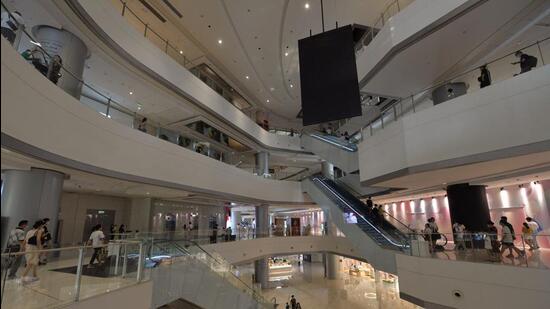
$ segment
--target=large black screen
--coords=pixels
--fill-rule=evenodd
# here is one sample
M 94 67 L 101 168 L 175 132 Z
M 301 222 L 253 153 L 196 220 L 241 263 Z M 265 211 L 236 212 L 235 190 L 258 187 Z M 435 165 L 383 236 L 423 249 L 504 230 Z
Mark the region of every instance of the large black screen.
M 361 108 L 352 29 L 350 25 L 299 40 L 299 53 L 301 88 L 301 95 L 304 126 L 319 123 L 348 118 L 361 115 Z

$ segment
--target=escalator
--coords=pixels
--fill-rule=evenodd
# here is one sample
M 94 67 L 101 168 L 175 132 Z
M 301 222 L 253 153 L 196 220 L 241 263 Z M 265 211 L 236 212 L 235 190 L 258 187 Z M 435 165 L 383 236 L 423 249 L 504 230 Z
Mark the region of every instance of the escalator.
M 151 277 L 154 286 L 153 293 L 153 307 L 156 308 L 168 305 L 168 308 L 173 308 L 174 304 L 190 303 L 199 308 L 273 308 L 273 304 L 263 298 L 261 294 L 241 280 L 234 272 L 234 267 L 222 258 L 206 251 L 195 242 L 184 239 L 154 239 L 148 238 L 143 240 L 149 252 L 147 260 L 152 268 Z
M 305 150 L 313 153 L 325 160 L 333 164 L 340 169 L 347 173 L 351 173 L 356 171 L 359 169 L 358 164 L 358 150 L 357 145 L 343 139 L 323 133 L 315 132 L 316 133 L 303 134 L 301 138 L 301 147 Z
M 303 188 L 318 205 L 329 213 L 330 219 L 356 246 L 362 256 L 377 269 L 392 273 L 396 272 L 395 253 L 403 253 L 408 254 L 410 250 L 409 236 L 412 231 L 406 226 L 384 212 L 379 215 L 368 210 L 365 204 L 352 194 L 332 180 L 320 175 L 315 175 L 302 182 Z

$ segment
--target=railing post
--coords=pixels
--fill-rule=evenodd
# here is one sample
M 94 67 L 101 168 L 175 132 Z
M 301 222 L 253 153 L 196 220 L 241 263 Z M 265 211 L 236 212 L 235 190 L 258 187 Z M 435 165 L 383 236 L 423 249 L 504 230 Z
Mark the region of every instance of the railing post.
M 148 28 L 148 24 L 145 24 L 144 35 L 144 37 L 146 37 Z
M 124 243 L 123 252 L 123 259 L 122 273 L 121 275 L 123 279 L 126 275 L 127 269 L 127 245 L 128 244 Z
M 539 41 L 536 42 L 538 48 L 541 59 L 542 65 L 544 66 L 545 64 L 542 51 L 539 43 L 541 42 Z
M 142 280 L 143 272 L 143 265 L 144 249 L 143 244 L 141 241 L 139 245 L 139 250 L 138 265 L 137 272 L 136 281 L 139 282 Z
M 394 119 L 395 122 L 397 119 L 397 114 L 396 105 L 394 103 L 393 107 Z
M 79 299 L 80 290 L 83 264 L 84 254 L 84 247 L 80 247 L 79 250 L 78 262 L 77 267 L 76 273 L 75 288 L 74 300 L 76 303 Z
M 109 98 L 107 103 L 106 116 L 107 117 L 109 117 L 110 113 L 111 103 L 111 98 Z
M 123 2 L 123 6 L 121 14 L 121 16 L 124 16 L 127 4 L 126 2 Z
M 166 41 L 165 52 L 168 54 L 169 41 L 167 39 Z
M 384 113 L 385 113 L 384 111 L 381 115 L 381 119 L 380 117 L 381 121 L 381 128 L 384 129 Z
M 400 12 L 400 9 L 399 0 L 396 0 L 397 7 L 397 11 Z
M 414 99 L 414 95 L 411 94 L 411 101 L 413 112 L 414 114 L 415 112 L 415 106 Z
M 374 135 L 373 134 L 372 121 L 370 124 L 370 136 Z

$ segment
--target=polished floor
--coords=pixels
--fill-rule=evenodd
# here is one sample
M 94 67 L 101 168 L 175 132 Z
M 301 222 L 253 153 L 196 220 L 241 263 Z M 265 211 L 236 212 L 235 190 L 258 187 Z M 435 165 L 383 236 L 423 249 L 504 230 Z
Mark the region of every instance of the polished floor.
M 262 290 L 263 297 L 271 301 L 275 297 L 280 309 L 285 307 L 285 303 L 289 301 L 291 294 L 295 296 L 303 309 L 312 308 L 349 309 L 358 308 L 377 308 L 382 309 L 421 308 L 399 298 L 397 283 L 389 283 L 366 276 L 353 276 L 343 270 L 339 271 L 339 278 L 335 280 L 324 279 L 324 268 L 322 262 L 304 262 L 301 266 L 293 262 L 291 278 L 279 287 Z M 251 265 L 238 267 L 241 278 L 250 283 L 254 269 Z

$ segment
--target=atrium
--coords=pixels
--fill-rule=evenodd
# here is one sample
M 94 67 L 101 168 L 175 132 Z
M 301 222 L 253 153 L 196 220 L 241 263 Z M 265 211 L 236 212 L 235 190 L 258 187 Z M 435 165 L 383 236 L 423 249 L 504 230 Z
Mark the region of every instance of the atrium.
M 2 215 L 1 304 L 3 308 L 144 308 L 280 308 L 487 309 L 548 308 L 550 301 L 550 23 L 550 0 L 1 0 L 1 211 Z

